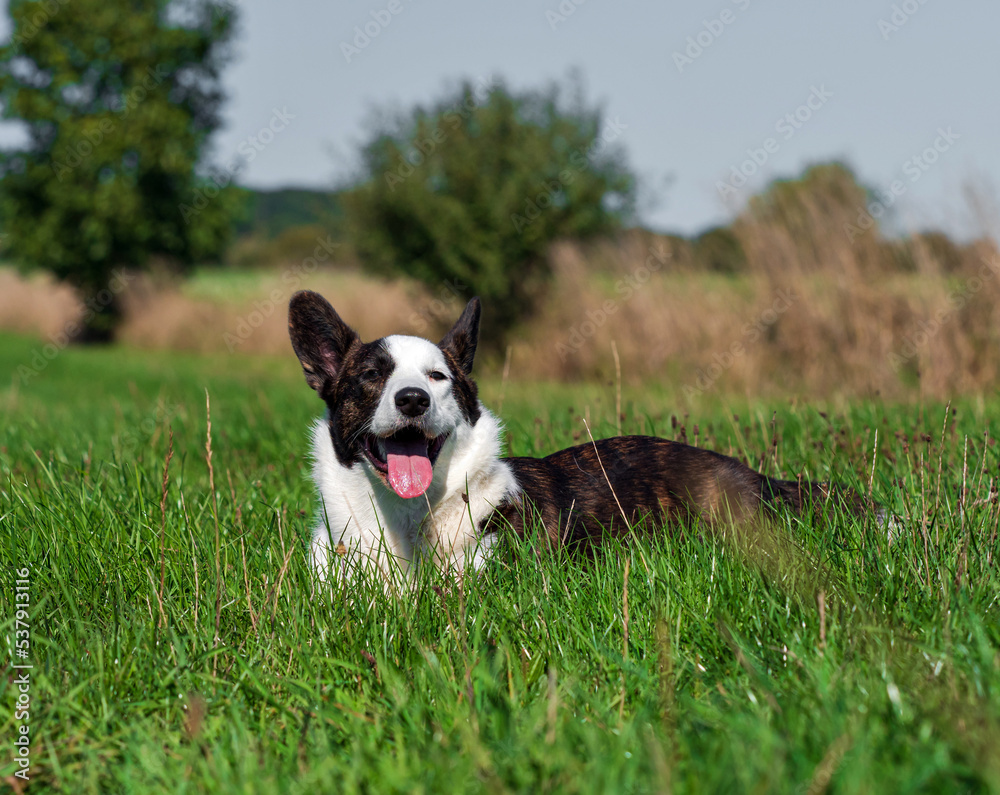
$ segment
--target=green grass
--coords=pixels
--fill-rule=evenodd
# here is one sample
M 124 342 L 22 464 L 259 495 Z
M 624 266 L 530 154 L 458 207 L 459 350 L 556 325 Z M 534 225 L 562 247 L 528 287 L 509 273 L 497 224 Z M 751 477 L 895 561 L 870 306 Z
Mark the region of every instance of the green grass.
M 836 516 L 822 528 L 790 520 L 753 538 L 695 528 L 610 550 L 595 561 L 534 554 L 517 544 L 462 586 L 425 572 L 406 599 L 390 600 L 377 585 L 325 592 L 310 577 L 304 548 L 314 503 L 305 460 L 307 423 L 320 407 L 292 359 L 187 356 L 113 349 L 64 351 L 29 381 L 0 391 L 0 559 L 3 635 L 14 638 L 14 571 L 30 566 L 31 793 L 191 792 L 807 792 L 1000 791 L 1000 587 L 996 559 L 998 457 L 991 430 L 1000 418 L 1000 402 L 958 402 L 945 422 L 944 406 L 748 404 L 714 396 L 682 411 L 668 385 L 624 393 L 622 430 L 698 441 L 785 476 L 833 477 L 874 493 L 910 520 L 904 535 L 890 547 L 875 527 Z M 507 385 L 487 379 L 483 399 L 504 409 L 513 454 L 541 454 L 586 438 L 583 415 L 598 436 L 616 433 L 614 386 Z M 10 649 L 0 679 L 0 781 L 13 786 L 14 674 Z M 39 343 L 7 335 L 0 340 L 0 372 L 11 373 L 32 357 Z M 205 389 L 211 397 L 213 494 L 206 459 Z M 162 513 L 161 488 L 171 429 L 174 449 Z
M 220 306 L 239 306 L 264 297 L 276 287 L 284 287 L 280 280 L 287 267 L 300 264 L 304 257 L 309 256 L 316 244 L 315 238 L 311 238 L 306 253 L 301 256 L 280 261 L 268 267 L 232 267 L 204 266 L 193 271 L 180 287 L 183 295 L 191 299 L 208 302 Z M 323 282 L 324 289 L 329 289 L 332 293 L 348 279 L 356 276 L 349 269 L 325 271 Z

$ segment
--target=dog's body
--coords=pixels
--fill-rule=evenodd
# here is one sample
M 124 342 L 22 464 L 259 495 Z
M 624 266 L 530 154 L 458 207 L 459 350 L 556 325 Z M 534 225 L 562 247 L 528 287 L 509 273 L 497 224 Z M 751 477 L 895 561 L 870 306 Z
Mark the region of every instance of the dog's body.
M 332 571 L 347 575 L 373 565 L 379 572 L 405 571 L 422 560 L 459 571 L 483 563 L 502 532 L 520 533 L 540 521 L 546 544 L 596 547 L 604 537 L 631 532 L 637 523 L 649 527 L 691 519 L 744 521 L 766 509 L 784 506 L 798 513 L 832 495 L 827 486 L 770 479 L 727 456 L 658 438 L 634 436 L 602 440 L 570 448 L 544 458 L 501 458 L 501 423 L 480 403 L 470 374 L 478 338 L 479 302 L 474 298 L 439 345 L 417 337 L 390 336 L 365 345 L 320 295 L 303 291 L 292 297 L 289 314 L 290 337 L 309 383 L 327 404 L 327 413 L 313 428 L 314 475 L 321 500 L 320 519 L 313 538 L 312 559 L 323 577 Z M 871 503 L 846 490 L 832 492 L 854 514 L 871 510 Z

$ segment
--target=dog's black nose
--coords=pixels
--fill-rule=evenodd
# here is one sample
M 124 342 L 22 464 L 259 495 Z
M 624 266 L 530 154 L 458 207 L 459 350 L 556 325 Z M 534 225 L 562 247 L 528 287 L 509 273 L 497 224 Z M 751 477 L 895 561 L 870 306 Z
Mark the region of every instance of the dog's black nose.
M 430 395 L 423 389 L 416 387 L 407 387 L 397 392 L 395 396 L 395 404 L 404 415 L 411 417 L 416 417 L 425 413 L 430 406 Z

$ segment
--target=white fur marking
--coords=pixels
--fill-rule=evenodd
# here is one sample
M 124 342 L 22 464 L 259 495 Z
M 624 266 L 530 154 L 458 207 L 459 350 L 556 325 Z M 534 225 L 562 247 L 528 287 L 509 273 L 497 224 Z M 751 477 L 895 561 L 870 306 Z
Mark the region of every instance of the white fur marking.
M 319 523 L 314 532 L 311 550 L 313 563 L 322 578 L 352 577 L 358 570 L 373 565 L 388 579 L 396 570 L 403 574 L 426 558 L 441 568 L 451 567 L 460 572 L 467 566 L 477 568 L 485 562 L 496 538 L 481 536 L 477 527 L 502 503 L 515 497 L 520 491 L 512 472 L 501 458 L 501 422 L 480 403 L 480 417 L 474 426 L 465 419 L 452 391 L 451 374 L 443 354 L 432 342 L 414 337 L 393 336 L 386 338 L 386 346 L 396 365 L 372 418 L 372 432 L 385 435 L 405 424 L 394 402 L 395 393 L 407 386 L 421 387 L 431 395 L 431 404 L 420 425 L 431 436 L 449 434 L 434 465 L 433 479 L 423 498 L 404 499 L 392 492 L 367 460 L 347 468 L 335 456 L 326 417 L 316 421 L 313 431 L 313 474 L 320 497 Z M 429 373 L 436 370 L 450 376 L 445 380 L 431 380 Z M 342 544 L 340 555 L 330 553 L 335 550 Z

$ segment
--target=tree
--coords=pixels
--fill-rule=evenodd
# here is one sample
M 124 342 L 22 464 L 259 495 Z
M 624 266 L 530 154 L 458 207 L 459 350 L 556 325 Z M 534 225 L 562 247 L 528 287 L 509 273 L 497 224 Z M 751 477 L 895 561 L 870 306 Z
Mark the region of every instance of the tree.
M 426 109 L 421 106 L 380 126 L 361 152 L 361 174 L 353 187 L 341 194 L 349 236 L 361 260 L 377 272 L 406 273 L 433 287 L 482 296 L 492 326 L 502 333 L 530 312 L 550 276 L 546 249 L 558 237 L 584 237 L 618 229 L 634 212 L 636 186 L 617 140 L 628 127 L 617 119 L 605 120 L 599 110 L 586 107 L 578 92 L 567 102 L 558 87 L 514 94 L 501 83 L 477 86 L 467 82 Z
M 109 339 L 120 316 L 121 270 L 142 268 L 156 259 L 180 268 L 220 255 L 231 229 L 232 195 L 217 188 L 229 178 L 209 180 L 204 171 L 203 154 L 209 137 L 220 124 L 219 110 L 224 97 L 219 84 L 220 69 L 229 59 L 229 44 L 235 19 L 231 6 L 211 0 L 11 0 L 12 37 L 0 50 L 0 98 L 3 118 L 18 120 L 27 128 L 26 144 L 0 154 L 0 209 L 6 256 L 24 267 L 45 267 L 77 287 L 87 307 L 80 339 Z

